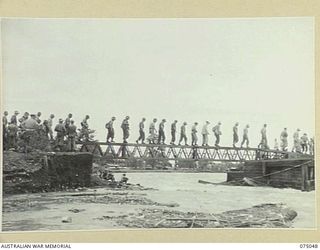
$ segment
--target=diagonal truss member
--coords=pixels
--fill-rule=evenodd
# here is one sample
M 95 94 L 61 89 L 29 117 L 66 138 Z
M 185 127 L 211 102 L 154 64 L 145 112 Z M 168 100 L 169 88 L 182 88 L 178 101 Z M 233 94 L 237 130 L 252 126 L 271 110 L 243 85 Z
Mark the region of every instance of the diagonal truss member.
M 156 159 L 179 160 L 183 159 L 188 160 L 199 160 L 224 161 L 234 162 L 266 159 L 270 160 L 275 159 L 275 160 L 288 158 L 288 152 L 269 150 L 254 148 L 235 148 L 231 147 L 189 146 L 168 145 L 158 144 L 142 144 L 120 143 L 90 142 L 80 142 L 81 147 L 79 151 L 85 152 L 89 152 L 110 158 L 117 159 L 137 158 L 138 159 Z M 103 154 L 102 147 L 106 147 Z

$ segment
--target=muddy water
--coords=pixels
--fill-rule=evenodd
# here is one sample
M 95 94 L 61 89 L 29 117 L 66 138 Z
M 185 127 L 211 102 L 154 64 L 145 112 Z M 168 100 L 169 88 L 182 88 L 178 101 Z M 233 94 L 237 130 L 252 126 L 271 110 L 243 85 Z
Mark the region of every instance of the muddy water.
M 170 208 L 160 205 L 140 203 L 106 202 L 99 202 L 95 196 L 91 201 L 80 197 L 69 197 L 70 192 L 55 192 L 42 194 L 14 195 L 8 196 L 3 198 L 4 206 L 2 229 L 6 231 L 75 230 L 121 228 L 111 220 L 101 219 L 107 217 L 127 215 L 139 212 L 143 208 L 156 207 L 183 211 L 213 213 L 218 213 L 230 210 L 246 208 L 263 203 L 284 203 L 296 210 L 298 214 L 293 223 L 294 228 L 315 228 L 315 192 L 303 192 L 292 189 L 281 189 L 261 187 L 248 187 L 213 185 L 199 184 L 198 179 L 214 182 L 220 182 L 225 181 L 227 175 L 214 173 L 128 173 L 130 183 L 138 183 L 145 187 L 154 188 L 158 190 L 125 191 L 130 194 L 104 188 L 90 189 L 82 192 L 100 194 L 114 192 L 115 196 L 137 197 L 141 199 L 147 199 L 162 204 L 178 203 L 178 207 Z M 62 218 L 67 216 L 72 218 L 72 223 L 62 223 Z M 81 210 L 78 214 L 68 211 L 75 208 Z M 120 178 L 122 174 L 115 174 L 116 179 Z

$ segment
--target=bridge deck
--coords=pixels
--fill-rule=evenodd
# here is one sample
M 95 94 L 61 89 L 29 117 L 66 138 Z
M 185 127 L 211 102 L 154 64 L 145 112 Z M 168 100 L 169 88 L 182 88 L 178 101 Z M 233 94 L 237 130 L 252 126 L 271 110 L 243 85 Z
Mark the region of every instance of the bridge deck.
M 186 160 L 200 160 L 223 161 L 237 162 L 266 159 L 271 160 L 285 159 L 288 158 L 288 152 L 270 150 L 266 150 L 255 148 L 245 148 L 223 147 L 201 146 L 184 146 L 160 144 L 144 144 L 122 143 L 91 142 L 90 142 L 78 142 L 82 145 L 80 151 L 84 152 L 88 152 L 115 159 L 126 159 L 130 158 L 147 159 Z M 106 150 L 103 152 L 101 146 L 106 146 Z

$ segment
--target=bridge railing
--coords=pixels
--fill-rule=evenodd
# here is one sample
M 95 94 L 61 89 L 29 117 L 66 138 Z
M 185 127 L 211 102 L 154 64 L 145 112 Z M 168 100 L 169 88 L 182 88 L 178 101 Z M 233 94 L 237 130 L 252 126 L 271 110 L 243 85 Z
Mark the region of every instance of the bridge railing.
M 160 144 L 143 144 L 121 143 L 90 142 L 89 142 L 85 142 L 81 143 L 77 143 L 81 145 L 80 151 L 89 152 L 113 159 L 126 159 L 130 158 L 145 159 L 159 159 L 176 160 L 180 159 L 193 160 L 228 161 L 233 162 L 266 159 L 284 159 L 288 157 L 288 153 L 282 151 L 258 149 L 259 148 L 246 148 L 224 147 L 200 146 L 184 146 Z M 101 146 L 106 147 L 103 151 Z

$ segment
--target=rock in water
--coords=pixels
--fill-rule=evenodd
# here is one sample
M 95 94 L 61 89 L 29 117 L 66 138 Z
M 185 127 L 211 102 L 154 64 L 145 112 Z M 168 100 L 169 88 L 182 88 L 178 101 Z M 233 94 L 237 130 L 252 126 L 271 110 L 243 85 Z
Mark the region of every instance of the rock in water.
M 71 223 L 72 222 L 72 218 L 68 216 L 64 217 L 62 219 L 63 224 L 64 223 Z
M 287 221 L 291 221 L 298 215 L 297 212 L 289 208 L 286 208 L 284 212 L 284 219 Z

